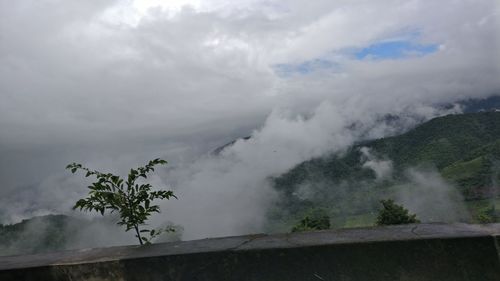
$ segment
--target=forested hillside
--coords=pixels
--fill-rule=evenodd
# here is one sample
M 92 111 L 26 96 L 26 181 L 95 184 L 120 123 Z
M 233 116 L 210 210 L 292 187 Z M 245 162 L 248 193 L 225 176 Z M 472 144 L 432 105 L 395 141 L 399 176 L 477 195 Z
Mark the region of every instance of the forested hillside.
M 270 179 L 274 189 L 278 191 L 279 197 L 268 213 L 267 232 L 286 232 L 305 215 L 319 209 L 326 210 L 331 220 L 331 227 L 350 227 L 372 225 L 380 205 L 379 200 L 391 198 L 406 205 L 424 221 L 445 221 L 490 222 L 497 221 L 500 202 L 498 198 L 500 166 L 500 112 L 484 112 L 458 115 L 450 115 L 431 120 L 402 135 L 375 140 L 357 144 L 345 151 L 301 163 L 283 175 Z M 104 230 L 116 223 L 112 220 L 88 220 L 60 215 L 31 218 L 14 225 L 0 225 L 0 255 L 23 254 L 94 246 L 98 236 L 109 238 Z
M 89 227 L 89 222 L 77 218 L 60 215 L 49 215 L 47 216 L 35 217 L 31 219 L 25 220 L 19 223 L 10 225 L 0 225 L 0 255 L 23 254 L 52 251 L 65 249 L 69 238 L 73 236 L 77 233 L 79 228 Z
M 345 219 L 361 216 L 361 224 L 365 224 L 378 205 L 378 200 L 390 197 L 397 197 L 399 187 L 407 186 L 416 171 L 422 174 L 437 174 L 443 177 L 443 183 L 457 189 L 464 199 L 454 199 L 465 201 L 471 214 L 470 220 L 475 221 L 483 217 L 483 213 L 495 206 L 498 187 L 500 164 L 500 112 L 485 112 L 447 116 L 433 119 L 402 135 L 357 144 L 345 152 L 303 162 L 285 174 L 273 179 L 274 186 L 281 194 L 280 200 L 270 214 L 270 218 L 276 223 L 285 223 L 295 220 L 310 209 L 320 207 L 328 209 L 341 226 L 346 226 Z

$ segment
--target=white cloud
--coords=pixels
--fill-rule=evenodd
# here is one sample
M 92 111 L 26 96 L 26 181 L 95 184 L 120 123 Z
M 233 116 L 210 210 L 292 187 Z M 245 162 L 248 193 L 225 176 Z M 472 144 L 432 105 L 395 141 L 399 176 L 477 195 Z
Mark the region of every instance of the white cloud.
M 370 149 L 366 147 L 361 147 L 360 151 L 365 158 L 362 167 L 370 169 L 374 172 L 377 180 L 389 179 L 392 175 L 393 169 L 393 165 L 391 160 L 387 160 L 379 159 L 371 153 Z
M 172 166 L 187 169 L 186 175 L 178 175 L 179 190 L 190 204 L 197 204 L 196 195 L 207 181 L 214 190 L 228 191 L 227 195 L 219 197 L 204 189 L 209 203 L 223 197 L 236 201 L 229 206 L 251 206 L 258 198 L 246 195 L 254 188 L 266 195 L 265 178 L 274 173 L 279 173 L 307 158 L 348 145 L 359 137 L 374 137 L 395 132 L 394 128 L 375 124 L 374 120 L 388 113 L 406 116 L 409 124 L 441 114 L 431 105 L 467 97 L 480 97 L 499 92 L 498 7 L 494 1 L 326 1 L 233 1 L 163 2 L 161 9 L 154 9 L 160 1 L 60 1 L 0 0 L 0 154 L 1 194 L 15 194 L 23 186 L 45 186 L 53 179 L 60 179 L 63 168 L 68 162 L 81 161 L 97 168 L 120 170 L 158 156 L 172 160 Z M 447 46 L 434 54 L 402 60 L 370 61 L 354 61 L 338 52 L 346 48 L 363 47 L 374 42 L 394 38 L 417 30 L 420 43 Z M 280 63 L 299 63 L 324 56 L 335 59 L 339 66 L 333 73 L 328 70 L 285 78 L 279 77 L 272 67 Z M 244 136 L 256 129 L 254 140 L 237 144 L 227 160 L 204 160 L 188 165 L 201 154 L 237 136 Z M 217 233 L 209 229 L 185 230 L 187 236 L 235 233 L 238 229 L 230 218 Z M 249 212 L 240 221 L 257 221 L 246 229 L 256 230 L 262 211 Z M 187 207 L 179 207 L 185 215 L 175 214 L 197 225 L 196 220 L 210 221 L 210 217 L 192 217 Z M 214 207 L 200 203 L 197 208 L 202 213 Z M 345 128 L 362 128 L 354 134 Z
M 462 222 L 470 221 L 470 216 L 464 203 L 464 200 L 458 189 L 441 177 L 439 173 L 433 170 L 412 168 L 407 170 L 407 177 L 409 181 L 406 185 L 397 187 L 397 201 L 400 202 L 413 213 L 415 213 L 420 220 L 424 222 L 448 222 L 448 223 L 461 221 Z

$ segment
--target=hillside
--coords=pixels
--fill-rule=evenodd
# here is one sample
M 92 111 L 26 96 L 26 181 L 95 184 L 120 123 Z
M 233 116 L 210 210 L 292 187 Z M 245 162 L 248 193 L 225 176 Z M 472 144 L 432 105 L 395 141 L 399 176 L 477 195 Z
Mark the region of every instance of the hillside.
M 498 95 L 494 95 L 487 98 L 479 99 L 473 99 L 463 100 L 458 103 L 463 107 L 465 113 L 483 112 L 490 111 L 496 111 L 500 110 L 500 96 Z
M 25 220 L 19 223 L 10 225 L 0 225 L 0 255 L 27 254 L 52 251 L 65 249 L 69 238 L 76 235 L 79 227 L 89 227 L 89 222 L 79 219 L 62 215 L 50 215 L 46 216 L 36 217 Z
M 418 169 L 430 174 L 436 172 L 443 177 L 444 182 L 457 189 L 466 201 L 474 201 L 491 199 L 497 196 L 500 165 L 500 112 L 483 112 L 441 117 L 429 121 L 402 135 L 370 141 L 356 145 L 340 155 L 330 155 L 301 163 L 286 173 L 272 180 L 275 188 L 281 193 L 281 198 L 270 214 L 271 219 L 278 222 L 296 219 L 307 210 L 318 206 L 329 209 L 333 216 L 339 218 L 355 215 L 366 215 L 374 212 L 380 199 L 388 197 L 397 197 L 395 189 L 409 182 L 409 170 Z M 380 176 L 382 167 L 389 171 L 390 175 Z M 468 208 L 473 213 L 477 210 Z M 481 204 L 480 208 L 488 208 Z M 477 216 L 473 214 L 472 221 Z
M 61 250 L 115 246 L 128 244 L 136 242 L 132 232 L 125 232 L 124 229 L 116 224 L 117 220 L 115 216 L 96 217 L 92 218 L 86 217 L 85 218 L 65 215 L 47 215 L 26 219 L 18 223 L 7 225 L 0 224 L 0 256 L 49 252 Z M 179 241 L 182 235 L 182 226 L 170 225 L 177 230 L 174 232 L 166 232 L 156 238 L 156 242 Z
M 320 208 L 327 210 L 333 227 L 351 227 L 372 225 L 381 199 L 393 198 L 418 213 L 421 219 L 427 222 L 448 221 L 491 222 L 498 219 L 500 200 L 498 196 L 500 177 L 500 112 L 484 112 L 445 116 L 431 120 L 402 135 L 360 143 L 339 154 L 333 154 L 303 162 L 281 176 L 269 180 L 280 196 L 268 213 L 267 232 L 288 232 L 294 224 L 308 212 Z M 116 244 L 126 241 L 129 234 L 118 228 L 112 218 L 88 220 L 60 215 L 30 218 L 14 225 L 0 225 L 0 255 L 25 254 L 58 250 Z M 174 240 L 180 237 L 169 237 Z

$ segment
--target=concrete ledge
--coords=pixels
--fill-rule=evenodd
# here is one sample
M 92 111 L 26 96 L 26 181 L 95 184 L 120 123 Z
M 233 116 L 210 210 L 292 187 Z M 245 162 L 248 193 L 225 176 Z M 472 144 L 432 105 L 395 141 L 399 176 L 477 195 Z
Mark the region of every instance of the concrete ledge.
M 36 255 L 0 257 L 0 281 L 21 280 L 198 280 L 215 281 L 232 280 L 278 281 L 311 280 L 374 281 L 405 280 L 454 281 L 467 280 L 500 281 L 500 224 L 480 225 L 456 224 L 420 224 L 384 227 L 349 229 L 274 235 L 252 235 L 140 246 L 129 246 L 68 251 Z

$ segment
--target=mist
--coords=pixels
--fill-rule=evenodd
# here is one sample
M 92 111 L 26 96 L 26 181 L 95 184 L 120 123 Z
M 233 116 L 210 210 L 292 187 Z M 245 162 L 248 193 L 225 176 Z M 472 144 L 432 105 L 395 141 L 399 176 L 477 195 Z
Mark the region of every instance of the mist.
M 271 208 L 268 214 L 269 223 L 267 230 L 273 232 L 289 232 L 292 226 L 312 210 L 320 208 L 326 211 L 334 228 L 369 226 L 375 226 L 377 216 L 382 207 L 381 200 L 391 199 L 408 210 L 411 214 L 415 214 L 420 221 L 426 223 L 441 223 L 472 222 L 473 219 L 458 186 L 443 177 L 436 168 L 429 164 L 405 167 L 401 166 L 394 167 L 392 160 L 385 155 L 378 154 L 367 147 L 360 146 L 353 149 L 347 159 L 352 159 L 354 150 L 359 152 L 360 165 L 349 173 L 343 172 L 341 166 L 349 160 L 342 160 L 343 152 L 334 153 L 316 159 L 298 170 L 293 170 L 291 178 L 277 179 L 275 188 L 280 193 L 275 202 L 277 208 Z M 340 173 L 340 177 L 328 173 Z M 340 172 L 332 168 L 338 167 Z M 283 182 L 289 183 L 284 187 Z
M 410 212 L 415 213 L 422 222 L 445 222 L 449 223 L 456 222 L 471 222 L 471 217 L 466 208 L 464 199 L 457 188 L 450 183 L 446 182 L 437 171 L 429 168 L 411 168 L 406 171 L 408 182 L 401 186 L 397 186 L 396 201 L 406 207 Z
M 70 209 L 87 191 L 82 177 L 68 173 L 64 168 L 68 163 L 79 162 L 94 169 L 125 175 L 127 171 L 159 156 L 170 162 L 150 179 L 154 186 L 174 190 L 179 199 L 161 202 L 162 212 L 151 219 L 152 227 L 170 222 L 183 227 L 182 240 L 261 232 L 266 230 L 266 214 L 280 197 L 272 187 L 271 179 L 284 173 L 303 161 L 330 153 L 341 153 L 356 142 L 398 134 L 434 117 L 461 112 L 460 106 L 442 107 L 469 98 L 482 98 L 500 93 L 498 19 L 500 8 L 496 1 L 441 1 L 437 4 L 426 1 L 339 1 L 318 1 L 313 4 L 296 1 L 206 1 L 202 3 L 186 1 L 185 5 L 147 5 L 142 1 L 14 1 L 0 0 L 0 223 L 14 223 L 36 215 L 55 214 L 79 215 Z M 373 169 L 381 181 L 391 177 L 390 159 L 377 159 L 367 151 L 366 169 Z M 433 214 L 419 213 L 432 203 L 409 200 L 416 191 L 408 186 L 408 194 L 400 194 L 399 200 L 424 217 L 434 220 Z M 390 57 L 370 52 L 373 47 L 395 41 L 408 48 Z M 442 199 L 455 198 L 448 193 L 449 187 L 435 175 L 429 183 L 442 191 Z M 410 186 L 426 186 L 418 173 L 408 172 Z M 217 155 L 210 154 L 213 150 L 236 139 L 247 136 L 251 139 L 240 139 Z M 119 228 L 105 228 L 102 233 L 121 233 Z M 133 240 L 133 233 L 126 238 L 115 240 L 127 244 Z M 397 116 L 397 122 L 386 122 L 385 116 Z M 103 238 L 98 245 L 112 242 Z M 450 203 L 446 208 L 459 208 Z

